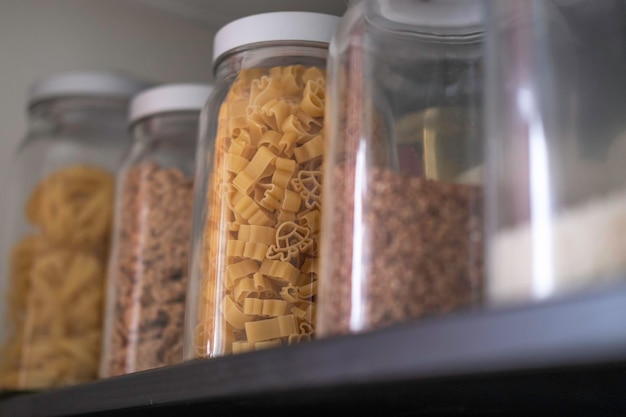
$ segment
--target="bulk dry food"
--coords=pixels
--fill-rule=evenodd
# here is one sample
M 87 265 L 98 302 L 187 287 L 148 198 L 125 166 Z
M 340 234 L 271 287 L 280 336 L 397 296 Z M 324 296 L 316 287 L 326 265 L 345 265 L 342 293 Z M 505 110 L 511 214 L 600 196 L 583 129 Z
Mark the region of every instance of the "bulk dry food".
M 209 208 L 204 237 L 205 252 L 198 324 L 195 333 L 195 345 L 198 355 L 240 352 L 308 340 L 313 336 L 317 288 L 318 238 L 320 226 L 321 171 L 324 142 L 322 134 L 324 107 L 325 73 L 317 68 L 295 65 L 268 69 L 243 70 L 237 78 L 220 110 L 215 150 L 214 168 L 208 198 Z
M 184 311 L 191 232 L 192 196 L 192 179 L 176 168 L 165 168 L 151 162 L 145 162 L 130 168 L 125 177 L 121 194 L 121 218 L 118 226 L 113 267 L 110 277 L 113 281 L 115 303 L 109 357 L 104 360 L 105 374 L 109 376 L 125 374 L 130 370 L 138 371 L 173 364 L 182 361 L 182 352 Z
M 97 375 L 101 340 L 103 289 L 111 225 L 114 179 L 106 171 L 86 166 L 70 166 L 51 174 L 38 185 L 30 197 L 25 208 L 25 215 L 36 231 L 15 244 L 11 251 L 10 268 L 10 285 L 7 301 L 8 310 L 6 328 L 10 335 L 0 354 L 0 371 L 2 386 L 32 389 L 93 380 Z
M 502 230 L 492 238 L 490 243 L 491 259 L 491 269 L 494 279 L 489 282 L 490 296 L 494 302 L 511 301 L 524 301 L 535 296 L 532 277 L 534 272 L 532 268 L 538 259 L 532 260 L 536 256 L 551 256 L 552 262 L 544 265 L 551 273 L 550 278 L 555 288 L 564 289 L 568 292 L 615 281 L 626 268 L 626 257 L 623 252 L 626 245 L 626 192 L 622 191 L 600 198 L 591 199 L 583 204 L 570 207 L 553 218 L 549 235 L 537 236 L 536 229 L 527 223 L 516 227 Z M 535 251 L 538 247 L 543 249 L 541 255 Z
M 355 235 L 354 223 L 354 199 L 347 199 L 346 195 L 354 195 L 355 175 L 353 166 L 339 164 L 334 171 L 334 185 L 332 190 L 334 214 L 332 228 L 335 235 L 330 253 L 332 288 L 325 292 L 325 335 L 349 333 L 352 327 L 373 329 L 409 319 L 446 313 L 475 303 L 482 287 L 483 267 L 482 228 L 482 192 L 480 186 L 455 184 L 398 174 L 386 168 L 371 168 L 365 187 L 368 191 L 362 202 L 362 235 Z M 358 294 L 352 276 L 356 264 L 365 278 L 359 283 Z M 361 259 L 353 259 L 353 251 L 356 244 L 363 245 Z M 362 311 L 359 316 L 352 309 L 355 299 Z

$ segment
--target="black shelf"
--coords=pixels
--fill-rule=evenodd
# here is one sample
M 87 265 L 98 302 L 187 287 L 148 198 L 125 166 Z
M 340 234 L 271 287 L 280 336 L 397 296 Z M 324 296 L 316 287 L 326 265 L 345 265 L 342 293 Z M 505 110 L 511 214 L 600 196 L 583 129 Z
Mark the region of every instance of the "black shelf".
M 0 400 L 0 417 L 57 417 L 89 415 L 133 416 L 190 415 L 318 415 L 323 412 L 340 411 L 370 415 L 525 415 L 538 414 L 626 415 L 626 287 L 600 293 L 527 307 L 480 311 L 407 323 L 368 333 L 318 340 L 304 344 L 187 363 L 39 393 L 22 394 Z

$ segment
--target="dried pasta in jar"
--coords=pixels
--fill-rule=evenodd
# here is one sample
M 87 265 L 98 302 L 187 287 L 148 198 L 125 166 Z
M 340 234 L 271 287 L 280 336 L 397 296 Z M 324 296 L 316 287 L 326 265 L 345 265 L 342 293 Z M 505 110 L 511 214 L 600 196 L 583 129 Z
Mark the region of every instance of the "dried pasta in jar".
M 185 342 L 186 357 L 219 356 L 293 344 L 314 338 L 317 297 L 317 265 L 319 261 L 319 243 L 324 149 L 324 122 L 326 79 L 325 64 L 327 43 L 333 32 L 311 35 L 310 25 L 320 25 L 334 30 L 337 17 L 310 13 L 281 12 L 243 18 L 224 27 L 222 33 L 245 28 L 253 22 L 255 27 L 279 27 L 287 22 L 301 21 L 284 39 L 275 33 L 266 35 L 271 44 L 237 45 L 217 32 L 216 57 L 217 88 L 221 94 L 215 94 L 208 104 L 208 124 L 201 138 L 210 141 L 204 166 L 197 167 L 205 176 L 205 186 L 197 188 L 196 200 L 205 202 L 197 214 L 189 298 L 192 298 Z M 240 66 L 230 73 L 233 62 Z M 231 55 L 234 48 L 244 48 Z M 246 59 L 258 55 L 260 60 Z
M 34 190 L 25 207 L 25 215 L 37 231 L 16 242 L 11 249 L 9 260 L 9 285 L 5 318 L 5 330 L 11 333 L 0 350 L 0 381 L 3 387 L 13 389 L 37 389 L 87 381 L 96 379 L 100 352 L 105 273 L 109 247 L 113 197 L 113 176 L 106 171 L 98 168 L 77 165 L 63 168 L 46 177 Z
M 129 99 L 152 83 L 121 73 L 101 71 L 73 71 L 49 75 L 31 85 L 28 101 L 28 130 L 12 157 L 0 199 L 2 207 L 0 245 L 0 392 L 41 390 L 97 380 L 100 355 L 103 318 L 104 287 L 109 254 L 114 194 L 114 173 L 118 170 L 121 158 L 128 150 L 127 124 Z

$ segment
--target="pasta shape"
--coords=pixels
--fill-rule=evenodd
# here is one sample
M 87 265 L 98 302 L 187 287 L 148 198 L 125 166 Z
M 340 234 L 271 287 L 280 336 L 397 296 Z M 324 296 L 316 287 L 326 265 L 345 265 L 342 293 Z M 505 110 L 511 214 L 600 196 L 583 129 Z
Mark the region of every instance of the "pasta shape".
M 325 101 L 325 84 L 321 78 L 315 81 L 311 80 L 307 80 L 303 95 L 301 106 L 302 110 L 308 115 L 312 117 L 323 117 L 325 109 L 324 103 Z

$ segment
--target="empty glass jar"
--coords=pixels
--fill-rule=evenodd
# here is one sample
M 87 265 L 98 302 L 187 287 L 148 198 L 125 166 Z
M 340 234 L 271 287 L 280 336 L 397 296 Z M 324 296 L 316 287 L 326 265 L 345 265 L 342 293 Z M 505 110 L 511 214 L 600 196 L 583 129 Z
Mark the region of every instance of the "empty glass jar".
M 317 293 L 317 276 L 322 163 L 324 155 L 324 117 L 327 46 L 340 17 L 308 12 L 277 12 L 246 17 L 230 23 L 217 32 L 214 48 L 215 91 L 201 116 L 202 127 L 196 179 L 194 241 L 187 321 L 186 357 L 211 357 L 284 345 L 309 340 L 313 336 Z
M 0 268 L 7 296 L 0 304 L 3 310 L 2 343 L 0 354 L 0 388 L 16 390 L 32 390 L 90 381 L 97 377 L 101 345 L 102 316 L 107 257 L 109 252 L 114 194 L 114 176 L 128 147 L 126 124 L 129 99 L 150 84 L 118 73 L 94 72 L 75 72 L 53 75 L 34 84 L 30 93 L 28 113 L 28 133 L 16 152 L 10 171 L 10 183 L 3 199 L 6 204 L 1 246 Z
M 201 84 L 168 84 L 151 88 L 136 95 L 131 102 L 129 120 L 133 145 L 118 174 L 113 231 L 113 244 L 109 261 L 105 323 L 100 377 L 107 377 L 175 364 L 183 360 L 184 310 L 187 287 L 188 260 L 191 249 L 191 226 L 193 191 L 193 179 L 200 112 L 209 96 L 212 87 Z
M 317 331 L 322 336 L 366 331 L 405 321 L 466 310 L 480 304 L 483 279 L 482 104 L 483 15 L 481 1 L 447 1 L 373 0 L 352 2 L 330 46 L 326 116 L 328 143 L 325 157 L 320 286 Z
M 622 1 L 564 0 L 523 2 L 505 0 L 488 2 L 488 63 L 487 68 L 488 188 L 488 292 L 490 302 L 498 305 L 530 302 L 603 289 L 623 281 L 626 276 L 626 135 L 626 84 L 623 79 L 626 72 L 626 9 Z

